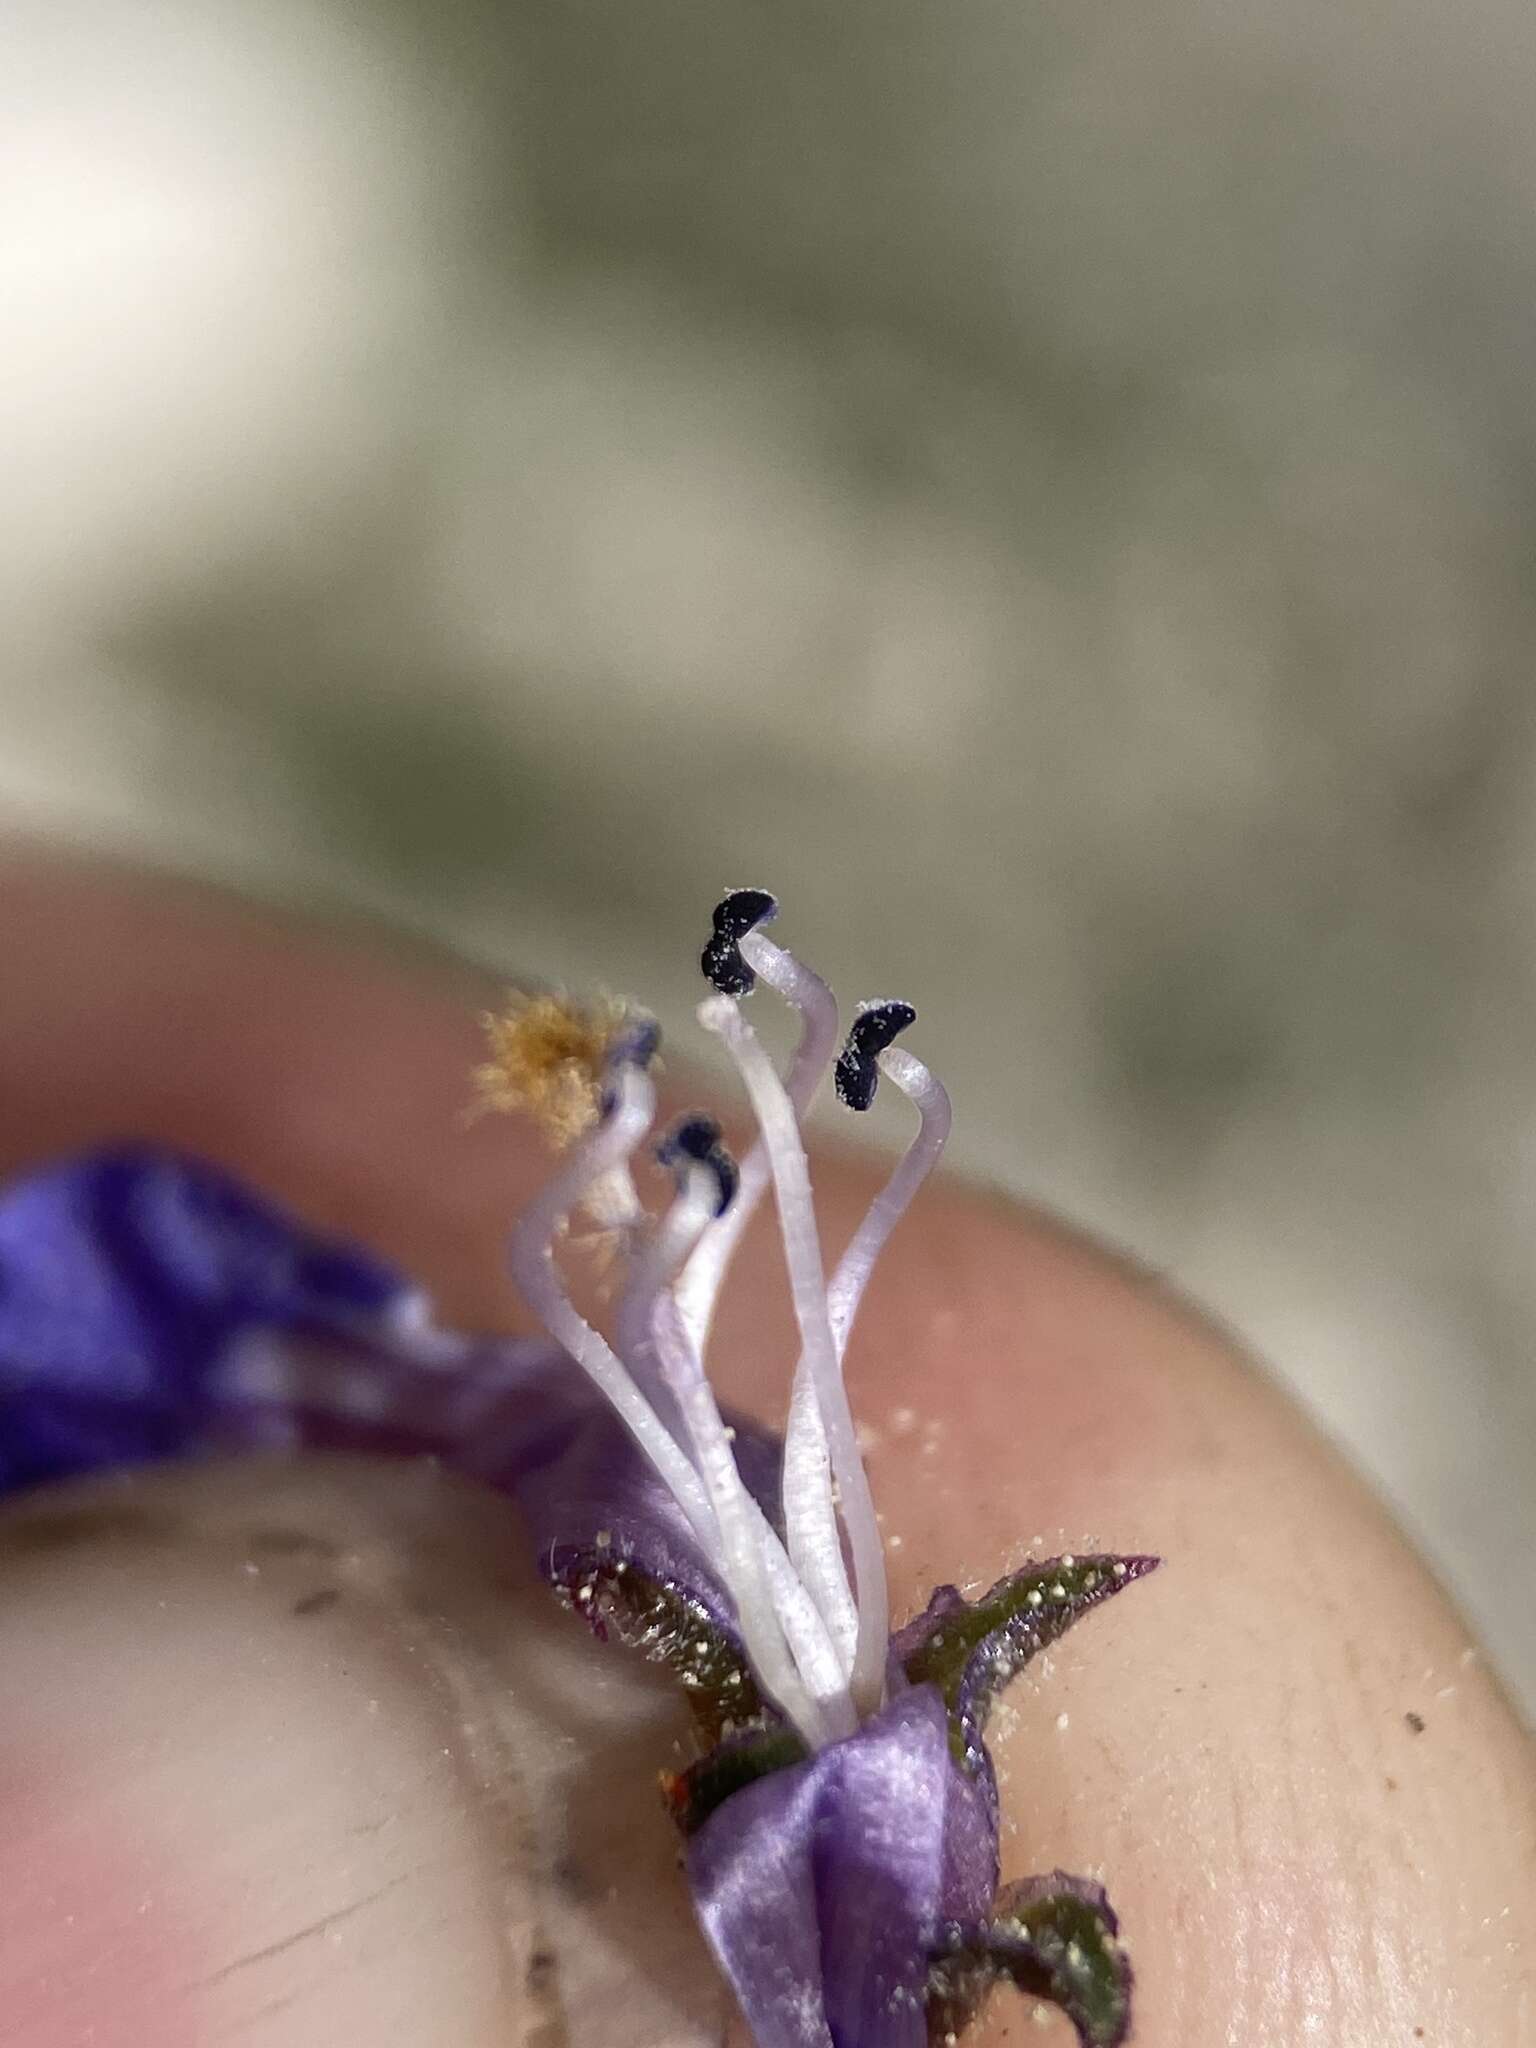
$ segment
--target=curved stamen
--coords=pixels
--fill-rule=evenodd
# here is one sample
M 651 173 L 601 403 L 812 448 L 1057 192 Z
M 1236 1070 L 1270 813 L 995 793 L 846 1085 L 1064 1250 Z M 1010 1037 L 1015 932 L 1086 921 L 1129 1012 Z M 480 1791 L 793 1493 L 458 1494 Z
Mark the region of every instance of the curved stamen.
M 575 1149 L 563 1170 L 555 1175 L 513 1226 L 509 1256 L 510 1269 L 525 1299 L 551 1335 L 585 1371 L 612 1404 L 638 1446 L 650 1460 L 687 1517 L 706 1553 L 717 1555 L 719 1540 L 714 1514 L 700 1477 L 611 1347 L 576 1310 L 563 1289 L 554 1264 L 553 1240 L 568 1214 L 579 1205 L 589 1205 L 592 1192 L 611 1185 L 616 1172 L 628 1180 L 627 1162 L 651 1126 L 655 1108 L 654 1086 L 641 1066 L 625 1061 L 613 1076 L 605 1120 Z
M 651 1330 L 651 1319 L 657 1295 L 671 1283 L 708 1226 L 728 1210 L 738 1182 L 737 1166 L 722 1143 L 718 1123 L 697 1112 L 678 1121 L 656 1150 L 658 1162 L 677 1171 L 677 1197 L 647 1242 L 633 1257 L 615 1319 L 615 1348 L 678 1442 L 687 1450 L 687 1431 L 681 1428 L 675 1400 L 658 1368 Z
M 858 1622 L 849 1589 L 829 1477 L 829 1455 L 826 1433 L 805 1355 L 796 1368 L 786 1432 L 782 1483 L 785 1520 L 792 1558 L 841 1646 L 850 1656 Z M 873 1101 L 878 1077 L 877 1062 L 896 1035 L 916 1019 L 909 1003 L 889 1002 L 862 1005 L 834 1068 L 837 1093 L 845 1105 L 864 1110 Z M 911 1193 L 900 1195 L 893 1212 L 884 1198 L 892 1191 L 888 1185 L 864 1226 L 840 1264 L 828 1293 L 829 1321 L 840 1365 L 846 1347 L 847 1329 L 873 1262 Z
M 863 1469 L 828 1316 L 824 1276 L 807 1164 L 793 1105 L 770 1060 L 732 998 L 718 996 L 703 1003 L 698 1013 L 701 1024 L 722 1038 L 738 1067 L 762 1132 L 778 1202 L 782 1240 L 802 1350 L 828 1442 L 831 1469 L 840 1491 L 843 1520 L 852 1554 L 857 1595 L 857 1634 L 851 1681 L 853 1697 L 861 1711 L 872 1711 L 883 1696 L 885 1656 L 889 1632 L 888 1600 L 883 1552 L 867 1477 Z
M 869 1084 L 861 1105 L 843 1090 L 843 1059 L 838 1062 L 839 1095 L 851 1107 L 866 1107 L 873 1099 L 876 1070 L 884 1075 L 919 1109 L 920 1130 L 869 1208 L 844 1253 L 828 1289 L 829 1317 L 840 1358 L 869 1276 L 889 1236 L 940 1157 L 951 1131 L 952 1111 L 948 1093 L 922 1062 L 902 1048 L 880 1049 L 873 1055 L 868 1073 L 859 1078 Z M 910 1005 L 883 1004 L 878 1007 L 887 1014 L 898 1010 L 906 1013 L 899 1030 L 916 1019 Z M 867 1059 L 868 1033 L 859 1054 Z
M 829 1322 L 840 1363 L 866 1284 L 889 1236 L 942 1153 L 952 1122 L 948 1093 L 920 1060 L 898 1048 L 874 1054 L 872 1062 L 918 1107 L 921 1120 L 918 1133 L 869 1208 L 849 1244 L 828 1287 Z M 804 1361 L 796 1372 L 786 1433 L 783 1482 L 786 1529 L 791 1533 L 791 1558 L 815 1595 L 838 1641 L 846 1643 L 848 1622 L 836 1579 L 827 1573 L 824 1560 L 836 1537 L 836 1525 L 826 1493 L 827 1449 L 825 1431 Z M 874 1074 L 859 1076 L 865 1107 L 874 1098 Z M 839 1060 L 839 1082 L 845 1065 Z
M 640 1390 L 685 1452 L 689 1442 L 674 1396 L 655 1359 L 655 1344 L 651 1339 L 651 1316 L 657 1294 L 670 1286 L 701 1232 L 717 1217 L 735 1180 L 735 1165 L 719 1141 L 719 1124 L 705 1115 L 682 1121 L 654 1150 L 659 1163 L 678 1168 L 678 1195 L 647 1239 L 639 1239 L 629 1261 L 629 1274 L 614 1317 L 614 1349 L 629 1368 Z M 691 1171 L 687 1161 L 704 1162 L 711 1160 L 716 1171 Z
M 733 944 L 751 984 L 757 974 L 802 1017 L 802 1031 L 785 1084 L 797 1118 L 804 1117 L 834 1053 L 839 1035 L 836 997 L 821 978 L 756 928 L 739 930 Z M 766 1146 L 759 1140 L 741 1161 L 739 1192 L 729 1211 L 705 1233 L 674 1290 L 691 1338 L 701 1354 L 705 1351 L 712 1319 L 729 1263 L 771 1177 Z M 774 902 L 764 891 L 737 891 L 714 911 L 717 936 L 727 907 L 747 897 Z M 707 975 L 710 949 L 705 952 Z

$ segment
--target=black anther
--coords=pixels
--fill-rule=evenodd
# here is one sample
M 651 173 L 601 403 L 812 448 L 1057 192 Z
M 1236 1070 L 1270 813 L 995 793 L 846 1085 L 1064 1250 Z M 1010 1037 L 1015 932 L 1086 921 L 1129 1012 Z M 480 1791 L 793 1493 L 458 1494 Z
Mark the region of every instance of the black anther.
M 716 1216 L 723 1213 L 735 1195 L 739 1179 L 736 1163 L 721 1141 L 720 1127 L 712 1118 L 700 1112 L 681 1118 L 657 1147 L 656 1156 L 662 1165 L 678 1169 L 679 1185 L 685 1164 L 703 1166 L 713 1174 L 717 1188 Z
M 839 1101 L 851 1110 L 866 1111 L 874 1100 L 879 1078 L 877 1058 L 917 1018 L 915 1008 L 904 1001 L 896 1000 L 868 1004 L 857 1013 L 834 1069 L 834 1084 Z
M 696 1163 L 706 1163 L 721 1137 L 720 1127 L 712 1117 L 702 1113 L 692 1113 L 680 1119 L 671 1129 L 657 1147 L 657 1157 L 661 1164 L 671 1166 L 685 1158 Z
M 739 941 L 754 929 L 778 915 L 778 901 L 768 892 L 756 889 L 738 889 L 727 894 L 712 912 L 713 932 L 701 955 L 701 970 L 718 993 L 734 996 L 747 995 L 755 986 L 757 977 L 739 951 Z

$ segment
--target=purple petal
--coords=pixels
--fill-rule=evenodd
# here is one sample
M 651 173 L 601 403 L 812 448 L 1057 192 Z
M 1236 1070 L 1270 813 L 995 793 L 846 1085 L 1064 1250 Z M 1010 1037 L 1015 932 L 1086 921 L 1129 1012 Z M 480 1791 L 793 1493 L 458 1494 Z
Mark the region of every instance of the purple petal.
M 977 1794 L 950 1756 L 945 1708 L 935 1687 L 908 1688 L 852 1736 L 801 1763 L 758 1778 L 721 1804 L 688 1843 L 687 1864 L 702 1925 L 761 2048 L 921 2048 L 927 2037 L 925 2006 L 929 1947 L 960 1896 L 974 1895 L 981 1873 L 969 1865 L 979 1841 L 988 1866 L 993 1852 L 987 1817 L 976 1812 Z
M 285 1217 L 213 1170 L 165 1155 L 124 1149 L 41 1172 L 12 1186 L 0 1200 L 0 1486 L 7 1487 L 176 1454 L 206 1439 L 218 1416 L 214 1376 L 243 1336 L 261 1329 L 281 1330 L 304 1342 L 332 1339 L 346 1350 L 365 1343 L 407 1313 L 414 1293 L 378 1260 L 296 1229 Z
M 384 1262 L 313 1232 L 209 1165 L 145 1148 L 123 1148 L 36 1173 L 0 1194 L 0 1490 L 200 1451 L 313 1447 L 430 1455 L 513 1496 L 528 1521 L 544 1570 L 574 1598 L 582 1579 L 633 1567 L 692 1624 L 644 1643 L 656 1654 L 686 1651 L 691 1679 L 740 1693 L 739 1719 L 758 1706 L 744 1681 L 730 1604 L 665 1487 L 581 1369 L 549 1342 L 481 1341 L 431 1327 L 420 1293 Z M 745 1476 L 765 1500 L 777 1492 L 778 1448 L 766 1433 L 740 1423 L 737 1440 Z M 600 1621 L 603 1602 L 588 1601 L 589 1618 Z

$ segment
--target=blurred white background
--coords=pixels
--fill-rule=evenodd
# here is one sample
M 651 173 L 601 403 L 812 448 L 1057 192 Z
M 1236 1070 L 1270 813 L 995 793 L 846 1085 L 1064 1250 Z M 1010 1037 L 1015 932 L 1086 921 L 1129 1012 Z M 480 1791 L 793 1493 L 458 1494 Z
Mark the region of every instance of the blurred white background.
M 368 904 L 509 968 L 633 989 L 685 1031 L 704 907 L 723 884 L 771 885 L 790 937 L 850 995 L 908 993 L 958 1101 L 960 1161 L 1124 1241 L 1235 1323 L 1389 1493 L 1473 1611 L 1509 1676 L 1536 1701 L 1536 1011 L 1536 589 L 1536 18 L 1522 0 L 1222 1 L 783 5 L 667 0 L 379 0 L 7 0 L 0 32 L 0 822 L 138 852 L 310 901 Z

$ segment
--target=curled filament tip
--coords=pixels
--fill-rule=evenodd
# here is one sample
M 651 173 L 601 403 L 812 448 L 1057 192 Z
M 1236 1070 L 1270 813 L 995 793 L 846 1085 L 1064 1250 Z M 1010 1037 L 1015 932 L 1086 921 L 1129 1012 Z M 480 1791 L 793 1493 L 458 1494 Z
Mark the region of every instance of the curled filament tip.
M 738 996 L 750 993 L 756 984 L 756 974 L 740 952 L 740 940 L 759 926 L 777 916 L 778 901 L 768 892 L 756 888 L 730 891 L 712 911 L 712 934 L 701 955 L 701 968 L 706 978 L 721 995 Z
M 856 1015 L 834 1069 L 834 1084 L 839 1101 L 847 1108 L 860 1112 L 868 1110 L 874 1100 L 879 1078 L 878 1058 L 916 1018 L 915 1008 L 903 1000 L 890 1000 L 864 1004 Z

